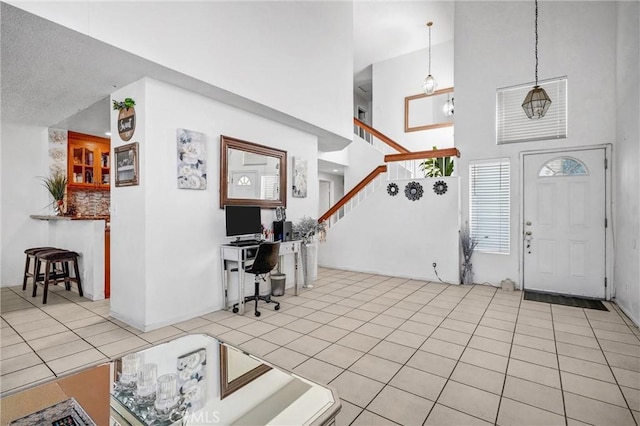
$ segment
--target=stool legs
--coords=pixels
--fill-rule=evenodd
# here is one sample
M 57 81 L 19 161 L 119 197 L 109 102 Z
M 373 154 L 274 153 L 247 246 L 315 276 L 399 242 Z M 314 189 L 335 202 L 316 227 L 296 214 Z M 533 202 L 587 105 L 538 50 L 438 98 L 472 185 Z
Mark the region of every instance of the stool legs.
M 80 297 L 83 297 L 83 292 L 80 275 L 78 261 L 77 257 L 73 259 L 75 277 L 78 288 L 78 292 Z
M 28 255 L 27 254 L 26 259 L 25 268 L 23 282 L 22 291 L 26 290 L 28 274 L 29 274 L 30 256 Z M 37 273 L 37 271 L 34 272 Z
M 83 297 L 83 292 L 77 255 L 63 258 L 51 258 L 45 254 L 43 258 L 35 257 L 35 264 L 36 270 L 39 271 L 44 263 L 44 272 L 41 274 L 35 274 L 33 288 L 32 297 L 36 297 L 37 293 L 37 286 L 40 281 L 43 285 L 44 289 L 43 300 L 43 304 L 47 303 L 48 292 L 49 284 L 56 284 L 63 282 L 67 291 L 71 291 L 71 283 L 74 282 L 77 284 L 79 297 Z M 75 276 L 71 278 L 70 271 L 70 267 L 69 262 L 73 262 L 73 267 Z M 60 271 L 62 275 L 56 272 L 56 264 L 59 264 Z

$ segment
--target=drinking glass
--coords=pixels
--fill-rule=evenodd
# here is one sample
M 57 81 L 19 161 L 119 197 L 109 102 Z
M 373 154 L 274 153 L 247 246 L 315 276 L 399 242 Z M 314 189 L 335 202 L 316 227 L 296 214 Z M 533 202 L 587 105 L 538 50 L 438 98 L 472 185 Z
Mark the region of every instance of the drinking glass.
M 180 401 L 180 395 L 178 389 L 178 385 L 177 374 L 169 373 L 158 377 L 157 382 L 157 390 L 155 403 L 154 405 L 158 419 L 162 420 L 166 418 L 172 417 L 172 413 L 178 408 Z
M 141 367 L 137 377 L 137 387 L 135 392 L 136 402 L 140 407 L 147 407 L 153 405 L 156 398 L 157 376 L 157 365 L 152 363 L 144 363 Z

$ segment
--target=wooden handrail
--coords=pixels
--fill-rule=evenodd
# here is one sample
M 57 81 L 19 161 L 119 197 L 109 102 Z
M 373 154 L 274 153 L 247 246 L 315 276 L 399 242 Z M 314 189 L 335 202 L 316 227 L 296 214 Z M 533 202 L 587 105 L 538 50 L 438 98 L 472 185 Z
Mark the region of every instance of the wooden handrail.
M 342 207 L 361 190 L 369 183 L 378 176 L 378 175 L 387 171 L 387 165 L 381 165 L 377 167 L 352 189 L 345 195 L 332 207 L 318 219 L 318 222 L 322 222 L 328 219 Z
M 377 130 L 356 118 L 354 116 L 354 124 L 359 127 L 370 133 L 380 140 L 401 153 L 409 153 L 410 151 Z
M 460 157 L 460 151 L 456 148 L 449 148 L 445 149 L 440 149 L 425 151 L 421 151 L 406 153 L 385 155 L 384 160 L 386 162 L 391 162 L 411 160 L 433 158 L 449 157 L 452 156 Z

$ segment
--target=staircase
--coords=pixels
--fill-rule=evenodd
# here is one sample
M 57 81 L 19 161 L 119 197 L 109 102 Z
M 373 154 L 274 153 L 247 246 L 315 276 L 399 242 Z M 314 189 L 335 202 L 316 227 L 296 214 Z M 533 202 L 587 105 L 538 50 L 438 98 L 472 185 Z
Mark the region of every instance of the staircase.
M 414 179 L 422 176 L 419 166 L 426 158 L 459 157 L 460 153 L 458 149 L 454 148 L 412 152 L 382 133 L 354 117 L 354 133 L 362 138 L 374 148 L 383 154 L 385 164 L 377 166 L 365 177 L 318 219 L 318 222 L 325 222 L 330 227 L 334 225 L 381 186 L 385 186 L 387 181 L 392 180 Z

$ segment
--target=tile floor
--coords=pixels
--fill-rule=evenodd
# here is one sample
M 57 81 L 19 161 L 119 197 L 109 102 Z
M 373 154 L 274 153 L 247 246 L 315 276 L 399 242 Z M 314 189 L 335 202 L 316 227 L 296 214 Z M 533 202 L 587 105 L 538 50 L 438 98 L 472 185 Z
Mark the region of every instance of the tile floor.
M 220 311 L 144 334 L 110 317 L 108 301 L 92 302 L 56 287 L 45 306 L 18 287 L 1 288 L 1 320 L 0 385 L 4 393 L 189 332 L 205 332 L 216 335 L 280 366 L 335 387 L 344 403 L 337 425 L 385 425 L 562 424 L 637 425 L 640 420 L 640 331 L 612 304 L 607 302 L 608 312 L 523 301 L 521 292 L 507 292 L 487 286 L 455 286 L 321 268 L 316 286 L 297 297 L 285 294 L 279 313 L 265 307 L 260 318 Z

